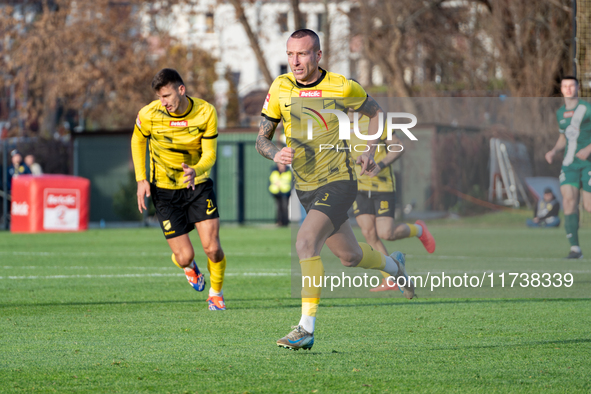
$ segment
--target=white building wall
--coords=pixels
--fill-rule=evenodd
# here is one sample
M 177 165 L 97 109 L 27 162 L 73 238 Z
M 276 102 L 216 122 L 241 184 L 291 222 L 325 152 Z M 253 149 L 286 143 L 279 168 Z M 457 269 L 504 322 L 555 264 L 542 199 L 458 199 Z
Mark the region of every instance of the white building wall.
M 219 3 L 215 0 L 197 0 L 191 3 L 175 6 L 173 15 L 164 16 L 159 24 L 170 31 L 172 36 L 189 45 L 194 45 L 210 52 L 228 70 L 240 73 L 238 91 L 241 97 L 256 89 L 267 89 L 268 87 L 259 68 L 256 58 L 244 29 L 236 17 L 233 5 L 226 3 Z M 287 58 L 285 52 L 286 41 L 294 30 L 293 17 L 290 4 L 285 0 L 267 3 L 259 2 L 243 4 L 244 10 L 253 31 L 257 35 L 270 72 L 273 78 L 279 75 L 282 65 L 287 66 Z M 349 63 L 350 54 L 349 45 L 349 24 L 347 15 L 349 3 L 329 3 L 329 18 L 331 22 L 330 71 L 350 76 Z M 324 13 L 324 4 L 302 3 L 300 9 L 306 19 L 306 26 L 318 32 L 317 14 Z M 281 32 L 278 18 L 281 13 L 288 13 L 288 32 Z M 213 13 L 213 31 L 207 32 L 207 13 Z M 319 33 L 322 45 L 325 46 L 323 34 Z

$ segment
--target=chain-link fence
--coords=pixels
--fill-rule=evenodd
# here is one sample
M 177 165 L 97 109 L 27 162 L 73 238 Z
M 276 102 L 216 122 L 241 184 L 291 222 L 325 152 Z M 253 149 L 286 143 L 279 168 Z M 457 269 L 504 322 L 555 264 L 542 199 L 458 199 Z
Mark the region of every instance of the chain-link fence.
M 591 0 L 576 0 L 573 4 L 576 11 L 576 27 L 575 31 L 576 37 L 576 54 L 575 59 L 577 74 L 581 86 L 580 95 L 583 97 L 591 97 Z

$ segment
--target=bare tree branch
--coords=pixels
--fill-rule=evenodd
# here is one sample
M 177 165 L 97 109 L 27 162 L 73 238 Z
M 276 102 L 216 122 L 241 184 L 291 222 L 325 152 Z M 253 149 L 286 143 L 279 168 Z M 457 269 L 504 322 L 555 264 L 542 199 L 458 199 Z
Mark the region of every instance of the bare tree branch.
M 249 23 L 246 17 L 240 0 L 230 0 L 236 11 L 236 15 L 238 19 L 242 25 L 246 33 L 250 43 L 251 47 L 254 52 L 259 66 L 267 84 L 270 86 L 272 84 L 273 80 L 269 70 L 262 51 L 257 38 L 253 32 Z
M 302 15 L 299 8 L 299 0 L 290 0 L 290 2 L 292 10 L 294 17 L 294 22 L 295 30 L 298 30 L 304 28 L 304 25 Z

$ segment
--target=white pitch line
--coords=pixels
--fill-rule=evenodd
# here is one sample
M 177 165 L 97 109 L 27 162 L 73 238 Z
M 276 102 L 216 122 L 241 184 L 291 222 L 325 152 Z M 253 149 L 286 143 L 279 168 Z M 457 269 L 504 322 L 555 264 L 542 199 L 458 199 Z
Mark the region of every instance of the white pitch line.
M 153 257 L 162 256 L 170 256 L 170 252 L 159 252 L 155 253 L 141 252 L 122 252 L 118 251 L 84 252 L 43 252 L 21 251 L 0 251 L 0 255 L 25 256 L 41 256 L 45 257 L 54 256 L 71 256 L 76 257 L 99 256 L 109 255 L 124 256 L 140 256 L 144 257 L 155 256 Z M 248 256 L 291 256 L 291 253 L 280 252 L 226 252 L 226 256 L 237 256 L 241 257 Z
M 93 279 L 116 278 L 131 278 L 154 277 L 184 277 L 185 275 L 181 273 L 167 274 L 154 273 L 152 274 L 135 274 L 91 275 L 93 274 L 85 275 L 61 275 L 39 276 L 0 276 L 0 280 L 21 280 L 32 279 L 36 280 L 43 279 Z M 274 272 L 254 272 L 234 273 L 230 272 L 225 274 L 225 276 L 288 276 L 288 273 Z
M 557 261 L 563 261 L 563 258 L 558 257 L 554 258 L 550 258 L 522 257 L 500 256 L 459 256 L 437 255 L 415 255 L 407 254 L 406 257 L 409 258 L 416 258 L 430 260 L 474 260 L 493 259 L 497 260 L 502 259 L 503 262 L 512 261 L 532 261 L 530 262 L 548 261 L 552 262 Z M 590 259 L 580 259 L 579 262 L 584 262 Z
M 125 269 L 130 270 L 173 270 L 178 271 L 178 268 L 172 266 L 170 267 L 153 267 L 115 266 L 0 266 L 0 269 L 55 269 L 78 270 L 99 270 L 97 269 L 106 270 L 110 269 L 117 270 L 121 270 Z M 290 271 L 290 269 L 284 269 L 280 268 L 273 271 Z M 257 272 L 257 270 L 249 270 L 243 272 Z M 259 272 L 268 272 L 267 270 L 263 270 Z

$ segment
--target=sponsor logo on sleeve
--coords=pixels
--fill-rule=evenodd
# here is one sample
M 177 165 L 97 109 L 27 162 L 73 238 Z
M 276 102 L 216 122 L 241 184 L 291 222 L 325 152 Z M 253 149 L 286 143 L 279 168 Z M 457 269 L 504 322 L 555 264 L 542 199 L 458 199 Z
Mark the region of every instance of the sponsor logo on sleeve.
M 270 94 L 271 93 L 267 94 L 263 107 L 264 110 L 267 110 L 268 108 L 268 106 L 270 98 Z

